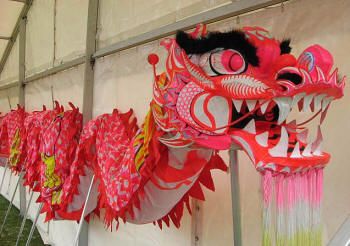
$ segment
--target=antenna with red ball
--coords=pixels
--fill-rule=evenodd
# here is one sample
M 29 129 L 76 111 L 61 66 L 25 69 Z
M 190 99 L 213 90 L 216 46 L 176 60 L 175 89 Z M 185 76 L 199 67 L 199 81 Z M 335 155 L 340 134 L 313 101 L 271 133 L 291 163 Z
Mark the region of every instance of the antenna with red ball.
M 156 65 L 159 61 L 159 59 L 158 55 L 157 55 L 153 53 L 148 55 L 148 59 L 149 65 L 150 63 L 153 67 L 154 78 L 156 79 Z

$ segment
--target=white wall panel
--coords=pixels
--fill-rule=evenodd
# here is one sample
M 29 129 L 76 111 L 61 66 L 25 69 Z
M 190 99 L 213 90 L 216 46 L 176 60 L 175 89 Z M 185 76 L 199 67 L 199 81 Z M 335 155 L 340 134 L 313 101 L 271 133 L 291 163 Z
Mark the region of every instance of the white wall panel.
M 138 0 L 100 0 L 100 8 L 99 43 L 99 47 L 103 47 L 110 44 L 160 27 L 174 22 L 200 12 L 217 7 L 226 3 L 231 2 L 230 0 L 182 0 L 178 1 L 168 0 L 152 0 L 148 1 Z
M 53 91 L 54 100 L 58 100 L 66 109 L 68 106 L 68 102 L 71 102 L 75 105 L 81 109 L 82 105 L 83 85 L 83 81 L 84 65 L 79 66 L 70 69 L 56 74 L 30 83 L 26 86 L 25 91 L 26 109 L 29 111 L 37 110 L 41 110 L 44 103 L 48 108 L 52 108 L 52 101 L 51 86 Z
M 70 60 L 77 57 L 82 55 L 85 51 L 86 35 L 87 19 L 88 1 L 84 0 L 56 0 L 56 50 L 55 55 L 56 60 L 55 63 L 58 64 L 64 61 Z
M 21 11 L 24 4 L 20 2 L 3 0 L 1 1 L 0 2 L 0 35 L 3 36 L 10 37 L 12 33 L 14 27 L 16 23 L 18 17 Z
M 2 72 L 1 71 L 0 78 L 0 85 L 19 80 L 18 79 L 19 65 L 19 38 L 17 38 L 8 57 Z
M 54 51 L 54 0 L 34 0 L 28 15 L 27 29 L 26 38 L 26 75 L 30 75 L 39 71 L 52 67 L 53 63 Z

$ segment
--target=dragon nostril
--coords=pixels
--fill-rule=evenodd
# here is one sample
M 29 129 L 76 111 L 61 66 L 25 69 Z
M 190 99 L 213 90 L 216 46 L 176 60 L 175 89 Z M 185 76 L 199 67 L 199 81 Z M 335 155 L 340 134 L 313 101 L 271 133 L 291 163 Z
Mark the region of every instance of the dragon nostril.
M 278 80 L 286 80 L 291 82 L 295 84 L 295 85 L 299 85 L 302 81 L 302 77 L 298 74 L 289 72 L 283 72 L 285 73 L 278 74 L 277 79 Z

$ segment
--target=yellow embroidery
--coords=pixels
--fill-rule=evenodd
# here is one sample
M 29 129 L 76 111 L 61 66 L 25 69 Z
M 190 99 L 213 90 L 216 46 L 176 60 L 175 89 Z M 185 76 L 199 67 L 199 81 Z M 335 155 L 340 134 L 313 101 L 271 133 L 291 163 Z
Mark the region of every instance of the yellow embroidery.
M 20 131 L 21 130 L 17 129 L 14 136 L 13 140 L 11 144 L 10 151 L 9 162 L 12 167 L 14 167 L 18 165 L 20 155 L 20 151 L 19 149 L 21 141 L 20 132 Z
M 139 148 L 135 154 L 135 160 L 136 170 L 139 171 L 149 153 L 149 145 L 153 135 L 155 127 L 153 118 L 152 113 L 153 112 L 149 111 L 146 116 L 145 121 L 143 125 L 139 134 L 135 137 L 133 145 L 135 148 Z
M 53 189 L 59 187 L 62 183 L 60 178 L 55 172 L 55 160 L 54 156 L 47 156 L 44 154 L 41 155 L 43 161 L 46 166 L 45 173 L 45 177 L 46 179 L 43 185 L 46 188 Z M 61 190 L 57 191 L 53 191 L 52 196 L 52 204 L 60 204 L 61 202 L 60 197 L 61 194 Z

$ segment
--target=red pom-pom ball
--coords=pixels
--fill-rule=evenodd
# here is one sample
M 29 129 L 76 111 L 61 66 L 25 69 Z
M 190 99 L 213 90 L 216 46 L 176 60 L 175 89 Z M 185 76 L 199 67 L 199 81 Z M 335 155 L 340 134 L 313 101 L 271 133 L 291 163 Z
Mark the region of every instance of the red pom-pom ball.
M 159 62 L 159 58 L 158 55 L 157 55 L 153 53 L 149 55 L 148 56 L 148 60 L 149 64 L 154 65 L 155 65 Z

